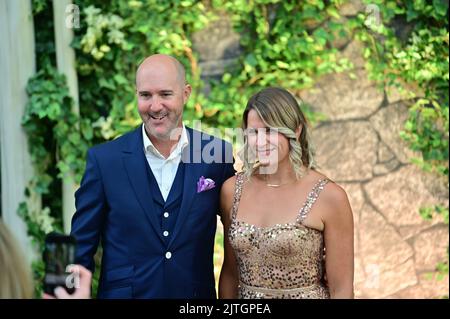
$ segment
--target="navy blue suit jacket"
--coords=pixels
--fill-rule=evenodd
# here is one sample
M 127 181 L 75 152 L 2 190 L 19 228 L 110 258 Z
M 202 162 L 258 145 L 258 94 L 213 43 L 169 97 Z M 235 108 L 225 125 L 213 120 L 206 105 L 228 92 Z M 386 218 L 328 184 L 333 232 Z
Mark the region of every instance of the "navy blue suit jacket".
M 141 125 L 137 129 L 113 141 L 93 147 L 88 151 L 86 169 L 80 187 L 75 194 L 76 202 L 76 212 L 72 220 L 72 234 L 77 240 L 76 262 L 94 271 L 95 264 L 93 258 L 100 242 L 103 249 L 98 294 L 98 298 L 216 298 L 213 268 L 213 252 L 217 215 L 219 208 L 220 189 L 223 182 L 234 174 L 231 144 L 187 127 L 189 146 L 184 149 L 182 160 L 185 164 L 182 200 L 174 228 L 169 240 L 164 240 L 152 197 L 146 157 L 144 151 Z M 201 176 L 213 179 L 217 185 L 213 189 L 197 193 L 197 182 Z M 202 157 L 202 153 L 215 159 L 211 164 L 211 158 Z M 168 260 L 167 251 L 171 255 Z

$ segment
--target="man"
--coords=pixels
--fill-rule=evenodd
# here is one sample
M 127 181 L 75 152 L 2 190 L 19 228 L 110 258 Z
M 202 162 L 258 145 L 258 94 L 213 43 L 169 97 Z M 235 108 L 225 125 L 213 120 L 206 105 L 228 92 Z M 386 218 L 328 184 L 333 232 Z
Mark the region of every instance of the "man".
M 191 92 L 191 87 L 185 81 L 185 72 L 183 67 L 174 57 L 158 54 L 149 57 L 142 62 L 136 73 L 136 91 L 139 111 L 143 124 L 135 130 L 113 141 L 94 147 L 88 151 L 86 170 L 80 187 L 75 194 L 77 209 L 72 221 L 72 232 L 78 243 L 76 262 L 94 271 L 93 258 L 100 240 L 103 248 L 103 253 L 98 293 L 98 298 L 216 298 L 213 268 L 213 251 L 216 226 L 216 214 L 219 210 L 219 196 L 222 183 L 234 174 L 231 145 L 221 140 L 184 126 L 182 120 L 183 109 Z

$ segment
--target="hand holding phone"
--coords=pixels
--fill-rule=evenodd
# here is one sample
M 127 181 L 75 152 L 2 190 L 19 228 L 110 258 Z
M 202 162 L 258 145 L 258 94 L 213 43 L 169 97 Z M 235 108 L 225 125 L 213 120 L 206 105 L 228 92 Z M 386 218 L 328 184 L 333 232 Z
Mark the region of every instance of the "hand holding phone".
M 56 233 L 51 233 L 46 236 L 44 254 L 45 269 L 44 286 L 44 293 L 53 296 L 56 287 L 61 287 L 65 289 L 68 294 L 72 294 L 79 283 L 79 281 L 75 273 L 69 271 L 69 266 L 75 263 L 75 257 L 76 241 L 74 237 L 72 236 Z
M 80 265 L 71 265 L 68 267 L 68 271 L 79 277 L 79 287 L 74 290 L 76 291 L 72 294 L 69 294 L 64 288 L 60 287 L 56 288 L 54 292 L 54 296 L 49 295 L 44 293 L 43 299 L 87 299 L 91 298 L 91 292 L 92 274 L 89 270 L 84 267 Z

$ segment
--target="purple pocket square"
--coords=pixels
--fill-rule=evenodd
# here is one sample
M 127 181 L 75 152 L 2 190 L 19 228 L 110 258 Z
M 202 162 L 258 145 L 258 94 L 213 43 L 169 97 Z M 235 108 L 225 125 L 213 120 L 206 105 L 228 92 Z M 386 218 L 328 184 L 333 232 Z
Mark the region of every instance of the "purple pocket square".
M 211 189 L 215 187 L 215 183 L 212 179 L 208 178 L 206 178 L 203 176 L 201 176 L 198 181 L 197 184 L 197 193 L 198 193 Z

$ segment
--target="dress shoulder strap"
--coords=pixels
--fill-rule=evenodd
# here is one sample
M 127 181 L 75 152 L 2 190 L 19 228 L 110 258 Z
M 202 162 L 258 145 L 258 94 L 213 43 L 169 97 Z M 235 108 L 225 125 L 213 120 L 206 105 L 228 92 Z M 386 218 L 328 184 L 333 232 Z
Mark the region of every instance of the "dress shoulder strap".
M 300 210 L 298 215 L 297 218 L 297 222 L 302 224 L 304 220 L 305 220 L 309 213 L 313 205 L 316 201 L 324 187 L 329 181 L 329 179 L 325 178 L 320 180 L 319 180 L 308 195 L 306 201 Z
M 231 219 L 234 220 L 236 219 L 237 212 L 242 192 L 244 176 L 244 172 L 240 172 L 236 174 L 235 188 L 233 200 L 232 210 Z

